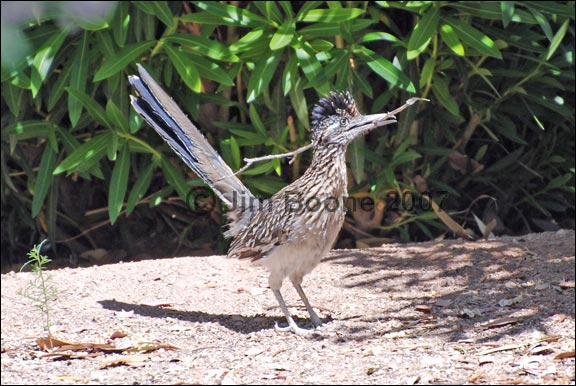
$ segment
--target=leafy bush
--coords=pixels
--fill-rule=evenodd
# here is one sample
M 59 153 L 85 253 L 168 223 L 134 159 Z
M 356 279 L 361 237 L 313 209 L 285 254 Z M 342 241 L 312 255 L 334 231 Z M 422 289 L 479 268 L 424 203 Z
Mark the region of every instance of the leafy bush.
M 193 2 L 118 2 L 116 9 L 93 10 L 71 5 L 44 5 L 46 14 L 38 20 L 9 24 L 10 10 L 2 3 L 2 258 L 20 255 L 45 233 L 53 246 L 67 247 L 73 257 L 89 248 L 124 249 L 131 255 L 140 253 L 133 241 L 144 236 L 168 232 L 167 227 L 183 242 L 189 237 L 201 237 L 205 224 L 192 229 L 171 218 L 182 215 L 186 205 L 213 225 L 220 221 L 218 207 L 202 198 L 201 184 L 129 107 L 127 75 L 135 72 L 135 63 L 142 62 L 199 125 L 233 169 L 242 167 L 242 158 L 290 151 L 307 143 L 310 105 L 331 90 L 350 89 L 364 112 L 373 113 L 396 107 L 413 95 L 432 99 L 401 114 L 397 129 L 379 130 L 353 143 L 349 150 L 352 198 L 370 197 L 376 204 L 367 212 L 351 211 L 343 238 L 391 237 L 409 240 L 431 239 L 447 233 L 447 227 L 420 194 L 426 193 L 463 225 L 477 230 L 474 215 L 499 232 L 520 233 L 562 225 L 574 228 L 574 2 Z M 309 153 L 292 164 L 275 160 L 259 164 L 243 174 L 244 183 L 264 198 L 302 174 L 310 158 Z

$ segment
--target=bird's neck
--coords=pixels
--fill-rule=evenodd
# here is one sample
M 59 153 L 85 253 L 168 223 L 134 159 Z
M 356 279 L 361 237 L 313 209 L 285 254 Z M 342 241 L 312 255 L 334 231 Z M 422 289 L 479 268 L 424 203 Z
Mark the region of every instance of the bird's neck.
M 347 198 L 347 178 L 345 158 L 346 146 L 340 145 L 323 145 L 315 147 L 312 161 L 302 178 L 314 181 L 310 186 L 314 186 L 317 193 L 321 195 L 332 195 L 338 198 Z

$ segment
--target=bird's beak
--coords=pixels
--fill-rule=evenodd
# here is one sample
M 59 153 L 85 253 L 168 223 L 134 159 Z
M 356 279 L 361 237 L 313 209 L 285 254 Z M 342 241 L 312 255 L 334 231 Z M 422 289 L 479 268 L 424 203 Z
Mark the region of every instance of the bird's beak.
M 397 122 L 396 118 L 393 114 L 389 113 L 380 113 L 382 114 L 362 115 L 357 117 L 351 122 L 351 126 L 350 131 L 352 131 L 355 136 L 359 135 L 364 134 L 375 128 L 395 123 Z

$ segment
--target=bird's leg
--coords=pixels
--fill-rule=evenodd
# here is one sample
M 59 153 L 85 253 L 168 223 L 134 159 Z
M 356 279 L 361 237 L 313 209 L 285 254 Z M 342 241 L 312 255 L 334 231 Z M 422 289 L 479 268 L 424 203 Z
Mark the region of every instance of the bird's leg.
M 302 278 L 300 277 L 290 277 L 291 281 L 293 285 L 297 291 L 304 304 L 310 316 L 310 319 L 315 326 L 318 327 L 322 326 L 323 322 L 321 320 L 315 312 L 313 308 L 310 304 L 307 297 L 304 292 L 301 286 Z
M 282 296 L 279 289 L 272 289 L 273 292 L 287 321 L 289 326 L 285 327 L 279 327 L 277 323 L 275 323 L 275 330 L 277 331 L 284 332 L 291 331 L 298 335 L 302 336 L 309 337 L 313 334 L 313 331 L 301 328 L 298 326 L 292 317 L 289 312 Z

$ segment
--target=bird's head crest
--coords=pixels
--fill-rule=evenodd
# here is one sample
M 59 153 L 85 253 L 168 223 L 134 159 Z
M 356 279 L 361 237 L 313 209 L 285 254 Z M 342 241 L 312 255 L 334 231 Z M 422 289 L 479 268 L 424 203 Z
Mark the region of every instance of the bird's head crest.
M 324 119 L 333 116 L 346 116 L 351 118 L 360 114 L 358 110 L 355 102 L 349 91 L 343 92 L 331 92 L 329 96 L 321 99 L 314 107 L 311 115 L 312 121 L 311 119 L 312 127 L 318 126 Z

